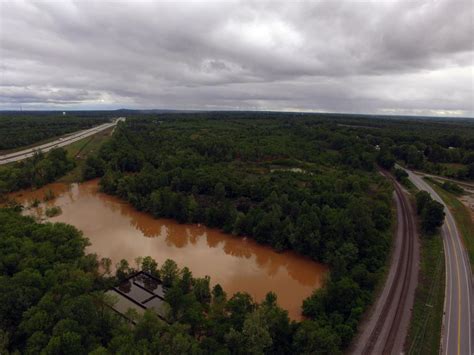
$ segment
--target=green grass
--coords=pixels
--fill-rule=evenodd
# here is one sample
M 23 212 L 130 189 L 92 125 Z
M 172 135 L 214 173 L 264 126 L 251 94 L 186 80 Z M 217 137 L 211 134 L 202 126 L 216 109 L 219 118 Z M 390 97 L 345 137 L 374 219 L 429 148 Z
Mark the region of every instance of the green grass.
M 437 184 L 431 180 L 425 179 L 435 190 L 440 196 L 447 205 L 452 213 L 463 239 L 463 243 L 467 250 L 470 262 L 472 268 L 474 264 L 474 222 L 472 221 L 471 214 L 467 207 L 463 203 L 457 199 L 455 195 L 443 189 Z
M 63 148 L 67 151 L 68 155 L 76 161 L 76 167 L 66 175 L 57 181 L 67 183 L 78 182 L 82 181 L 82 171 L 86 160 L 89 155 L 94 154 L 98 151 L 103 143 L 110 139 L 113 128 L 109 128 L 94 135 L 83 139 L 73 143 Z
M 434 236 L 421 236 L 420 241 L 420 249 L 421 253 L 419 278 L 415 296 L 414 306 L 406 343 L 406 352 L 409 354 L 439 354 L 440 341 L 444 302 L 445 280 L 445 269 L 443 244 L 441 236 L 438 234 Z
M 100 132 L 92 136 L 83 139 L 73 143 L 63 148 L 65 148 L 71 158 L 80 158 L 84 156 L 86 157 L 90 154 L 97 151 L 100 147 L 110 136 L 113 128 L 108 129 Z

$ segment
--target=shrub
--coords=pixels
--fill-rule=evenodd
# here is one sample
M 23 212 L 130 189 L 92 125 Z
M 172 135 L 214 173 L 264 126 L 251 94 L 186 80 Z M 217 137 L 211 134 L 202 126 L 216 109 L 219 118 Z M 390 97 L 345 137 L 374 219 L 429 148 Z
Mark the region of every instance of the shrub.
M 53 206 L 55 207 L 48 208 L 46 209 L 45 214 L 49 218 L 57 216 L 63 212 L 59 206 Z

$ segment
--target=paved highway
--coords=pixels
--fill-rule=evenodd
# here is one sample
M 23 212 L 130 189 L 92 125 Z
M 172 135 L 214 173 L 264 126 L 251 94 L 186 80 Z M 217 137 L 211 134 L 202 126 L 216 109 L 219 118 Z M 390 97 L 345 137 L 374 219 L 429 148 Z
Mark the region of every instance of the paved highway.
M 401 354 L 403 350 L 413 306 L 415 290 L 417 285 L 419 258 L 419 247 L 417 237 L 417 231 L 413 211 L 409 200 L 399 183 L 392 178 L 387 172 L 383 174 L 393 181 L 395 189 L 395 199 L 397 210 L 397 228 L 389 271 L 384 287 L 377 301 L 369 318 L 360 326 L 361 332 L 358 337 L 351 352 L 355 354 Z
M 65 146 L 90 136 L 100 132 L 116 125 L 119 121 L 123 121 L 126 119 L 122 117 L 115 120 L 111 123 L 102 124 L 102 125 L 85 130 L 74 133 L 66 137 L 62 138 L 58 138 L 57 140 L 20 151 L 15 152 L 10 154 L 0 155 L 0 165 L 18 161 L 31 157 L 37 152 L 40 151 L 44 153 L 56 148 Z
M 459 185 L 464 188 L 470 189 L 474 189 L 474 183 L 472 183 L 468 181 L 458 180 L 453 178 L 449 178 L 444 176 L 434 175 L 422 172 L 421 171 L 411 170 L 411 171 L 417 175 L 425 176 L 426 177 L 430 177 L 439 181 L 442 182 L 448 181 Z
M 444 205 L 446 215 L 445 222 L 441 230 L 445 252 L 446 270 L 446 281 L 443 325 L 441 347 L 441 353 L 451 355 L 458 354 L 465 354 L 469 355 L 473 354 L 472 350 L 473 330 L 473 312 L 471 300 L 473 296 L 472 283 L 472 275 L 468 258 L 454 219 L 449 209 L 435 191 L 421 177 L 409 170 L 405 169 L 409 176 L 409 178 L 418 189 L 427 191 L 431 194 L 432 198 Z

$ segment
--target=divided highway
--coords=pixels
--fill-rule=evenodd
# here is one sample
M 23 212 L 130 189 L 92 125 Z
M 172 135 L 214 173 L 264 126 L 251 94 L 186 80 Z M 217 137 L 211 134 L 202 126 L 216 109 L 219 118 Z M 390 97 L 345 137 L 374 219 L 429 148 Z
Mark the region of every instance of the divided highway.
M 409 199 L 397 181 L 387 173 L 383 174 L 393 181 L 395 189 L 395 198 L 397 209 L 397 228 L 390 268 L 383 290 L 376 303 L 373 312 L 368 320 L 361 327 L 362 331 L 357 340 L 353 350 L 353 354 L 402 354 L 411 314 L 417 282 L 418 270 L 419 248 L 417 237 L 417 231 L 413 211 Z
M 111 123 L 107 123 L 85 130 L 74 133 L 68 136 L 63 138 L 59 138 L 51 142 L 40 145 L 20 151 L 15 152 L 10 154 L 0 155 L 0 165 L 18 161 L 31 157 L 38 151 L 45 153 L 55 148 L 62 147 L 70 144 L 110 128 L 116 125 L 119 121 L 123 121 L 126 119 L 122 117 L 117 119 Z
M 444 205 L 446 215 L 445 222 L 441 230 L 445 252 L 446 274 L 446 282 L 443 325 L 441 347 L 441 353 L 447 355 L 458 354 L 469 355 L 473 354 L 472 344 L 473 336 L 473 312 L 471 300 L 473 296 L 472 287 L 472 276 L 469 261 L 454 219 L 449 209 L 437 193 L 422 178 L 411 171 L 404 169 L 409 174 L 409 178 L 418 189 L 427 191 L 436 200 Z

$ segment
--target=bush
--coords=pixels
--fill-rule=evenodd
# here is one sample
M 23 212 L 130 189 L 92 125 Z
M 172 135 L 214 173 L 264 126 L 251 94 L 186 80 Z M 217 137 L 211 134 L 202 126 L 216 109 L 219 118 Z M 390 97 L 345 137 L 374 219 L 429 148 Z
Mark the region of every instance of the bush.
M 431 197 L 428 192 L 424 191 L 419 191 L 415 196 L 416 200 L 417 214 L 420 215 L 428 202 L 431 200 Z
M 441 186 L 443 189 L 449 192 L 456 194 L 463 194 L 464 192 L 464 190 L 458 185 L 452 182 L 446 181 Z
M 421 217 L 421 226 L 423 231 L 427 234 L 434 234 L 439 226 L 440 228 L 444 221 L 445 214 L 444 211 L 444 206 L 440 203 L 432 199 L 430 195 L 425 191 L 419 191 L 416 195 L 417 212 Z
M 59 206 L 53 206 L 55 207 L 48 208 L 46 209 L 45 214 L 49 218 L 57 216 L 63 212 Z
M 405 170 L 397 168 L 394 168 L 394 174 L 397 180 L 397 181 L 402 182 L 408 178 L 408 174 Z
M 47 189 L 45 193 L 43 199 L 44 202 L 50 201 L 54 199 L 55 197 L 55 195 L 54 193 L 51 189 Z
M 423 210 L 421 215 L 422 217 L 422 228 L 425 233 L 430 234 L 434 234 L 437 228 L 442 226 L 445 217 L 444 208 L 442 204 L 436 201 L 432 200 L 428 202 L 428 203 Z
M 35 198 L 32 202 L 30 206 L 30 207 L 35 208 L 39 206 L 40 202 L 41 201 L 37 198 Z

